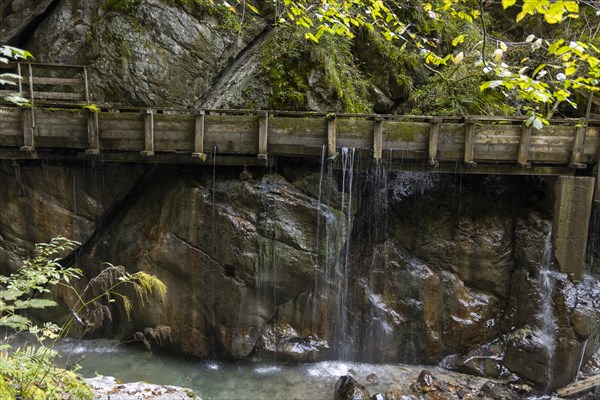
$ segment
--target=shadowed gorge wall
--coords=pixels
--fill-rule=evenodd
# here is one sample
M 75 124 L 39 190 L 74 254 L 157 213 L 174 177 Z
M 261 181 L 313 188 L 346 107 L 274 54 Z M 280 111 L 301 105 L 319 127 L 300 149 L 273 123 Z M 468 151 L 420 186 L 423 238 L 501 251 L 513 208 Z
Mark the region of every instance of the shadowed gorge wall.
M 71 165 L 25 162 L 19 164 L 20 182 L 10 161 L 0 163 L 0 180 L 3 184 L 0 254 L 3 271 L 16 267 L 35 243 L 59 234 L 67 235 L 85 243 L 77 256 L 71 259 L 91 277 L 100 269 L 100 260 L 125 265 L 130 271 L 143 270 L 157 275 L 169 288 L 168 300 L 163 304 L 152 298 L 150 308 L 136 307 L 130 322 L 119 309 L 95 334 L 128 335 L 145 327 L 170 326 L 172 341 L 163 344 L 171 350 L 201 357 L 245 357 L 255 353 L 299 360 L 341 358 L 377 362 L 444 363 L 454 368 L 492 376 L 514 371 L 541 385 L 559 386 L 569 381 L 577 371 L 585 342 L 589 353 L 598 341 L 597 285 L 588 280 L 575 285 L 550 262 L 554 305 L 551 312 L 558 329 L 552 359 L 544 352 L 542 306 L 547 296 L 540 282 L 545 248 L 552 228 L 553 180 L 527 177 L 501 177 L 387 172 L 381 165 L 365 171 L 349 168 L 366 162 L 349 158 L 315 168 L 286 164 L 273 173 L 255 169 L 253 179 L 240 181 L 238 168 L 113 165 Z M 489 357 L 485 369 L 473 365 L 469 352 L 481 352 L 493 344 L 500 353 Z M 542 368 L 527 370 L 531 357 L 550 370 L 553 364 L 562 366 L 549 374 Z

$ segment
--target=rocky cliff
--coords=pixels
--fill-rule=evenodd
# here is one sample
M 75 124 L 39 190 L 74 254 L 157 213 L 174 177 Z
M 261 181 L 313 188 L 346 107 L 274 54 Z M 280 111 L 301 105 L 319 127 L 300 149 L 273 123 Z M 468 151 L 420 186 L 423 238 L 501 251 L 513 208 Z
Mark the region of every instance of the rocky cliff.
M 193 167 L 148 167 L 108 165 L 63 165 L 25 163 L 17 167 L 3 161 L 0 176 L 3 188 L 0 257 L 3 269 L 15 268 L 35 242 L 46 241 L 55 234 L 67 235 L 84 243 L 72 262 L 84 268 L 89 279 L 102 268 L 100 260 L 125 265 L 130 271 L 143 270 L 158 275 L 170 289 L 166 303 L 153 300 L 148 307 L 137 307 L 130 322 L 116 306 L 112 318 L 94 333 L 126 336 L 145 327 L 170 326 L 171 338 L 162 345 L 175 351 L 202 357 L 244 357 L 255 354 L 269 354 L 297 361 L 341 357 L 355 360 L 444 364 L 468 372 L 497 376 L 515 372 L 543 387 L 564 385 L 574 377 L 583 358 L 590 356 L 598 342 L 598 286 L 591 279 L 576 285 L 557 272 L 546 251 L 551 226 L 552 182 L 533 178 L 502 178 L 386 172 L 381 166 L 371 171 L 324 169 L 288 165 L 270 173 L 256 169 L 254 178 L 240 181 L 238 169 Z M 552 298 L 550 321 L 542 311 Z M 550 276 L 551 289 L 543 284 L 543 276 Z M 547 337 L 550 322 L 552 335 Z
M 330 358 L 428 363 L 441 363 L 468 372 L 497 377 L 514 371 L 543 388 L 558 387 L 573 379 L 580 366 L 598 347 L 598 285 L 590 278 L 576 285 L 557 272 L 547 247 L 552 223 L 552 181 L 521 177 L 503 178 L 393 173 L 346 153 L 337 162 L 304 166 L 287 159 L 271 171 L 255 170 L 241 181 L 239 168 L 120 165 L 105 163 L 0 162 L 0 271 L 16 269 L 34 245 L 61 234 L 84 243 L 68 262 L 83 267 L 89 279 L 101 269 L 101 260 L 152 273 L 165 281 L 170 293 L 164 305 L 153 298 L 149 308 L 137 307 L 130 322 L 119 309 L 92 334 L 128 335 L 145 327 L 170 326 L 170 339 L 162 343 L 172 350 L 200 357 L 243 357 L 260 354 L 299 360 Z M 97 101 L 141 106 L 184 107 L 280 108 L 337 111 L 409 111 L 415 106 L 428 109 L 409 98 L 412 87 L 429 79 L 413 56 L 366 33 L 353 40 L 335 39 L 314 47 L 295 31 L 272 26 L 273 12 L 266 5 L 261 16 L 228 17 L 191 2 L 170 0 L 13 0 L 0 4 L 0 41 L 29 49 L 38 61 L 89 65 L 92 93 Z M 359 172 L 350 161 L 363 164 Z

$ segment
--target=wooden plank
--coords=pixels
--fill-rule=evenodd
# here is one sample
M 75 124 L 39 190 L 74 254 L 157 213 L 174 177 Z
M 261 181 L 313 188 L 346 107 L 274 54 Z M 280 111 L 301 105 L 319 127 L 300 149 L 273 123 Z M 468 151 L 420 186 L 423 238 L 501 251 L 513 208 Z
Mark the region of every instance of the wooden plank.
M 268 113 L 264 112 L 266 113 L 259 115 L 258 122 L 258 132 L 259 136 L 258 145 L 258 158 L 263 160 L 267 160 L 268 132 L 268 124 L 269 118 Z
M 89 104 L 89 93 L 88 76 L 87 67 L 85 67 L 83 68 L 84 76 L 84 93 L 86 104 Z
M 328 116 L 327 121 L 327 135 L 328 157 L 334 160 L 338 155 L 337 151 L 336 134 L 337 136 L 336 127 L 336 119 L 335 115 L 331 116 Z
M 556 390 L 556 394 L 562 397 L 568 397 L 577 394 L 595 387 L 596 386 L 600 385 L 600 374 L 599 374 L 581 380 L 573 383 L 562 388 Z
M 429 130 L 428 153 L 429 156 L 428 161 L 429 165 L 434 166 L 440 165 L 437 159 L 438 146 L 439 132 L 439 128 L 440 124 L 444 119 L 440 117 L 435 117 L 430 120 L 429 126 Z
M 88 111 L 87 129 L 88 133 L 88 139 L 89 147 L 86 151 L 87 154 L 99 155 L 100 151 L 99 128 L 99 122 L 98 113 L 92 111 Z
M 348 147 L 349 148 L 365 148 L 372 149 L 373 143 L 373 122 L 371 121 L 359 119 L 336 118 L 336 148 Z
M 153 110 L 149 108 L 145 110 L 144 121 L 144 140 L 145 146 L 143 151 L 139 153 L 143 156 L 154 156 L 154 115 Z
M 376 161 L 380 162 L 382 158 L 383 142 L 383 117 L 375 117 L 373 123 L 373 130 L 374 134 L 373 139 L 373 157 Z
M 23 140 L 23 144 L 20 148 L 21 151 L 31 152 L 35 149 L 34 142 L 34 135 L 33 114 L 33 110 L 30 108 L 22 108 L 22 124 Z
M 45 77 L 33 76 L 33 85 L 54 85 L 75 86 L 84 85 L 84 80 L 80 78 L 63 78 L 49 77 Z M 29 83 L 29 77 L 23 77 L 23 83 Z
M 475 126 L 476 120 L 469 117 L 466 117 L 464 126 L 465 134 L 464 162 L 466 165 L 473 166 L 475 165 L 474 158 L 475 132 Z
M 583 164 L 581 161 L 584 145 L 587 125 L 587 121 L 584 119 L 582 119 L 579 125 L 576 129 L 575 134 L 575 139 L 573 144 L 571 158 L 570 163 L 570 167 L 575 168 L 586 168 L 586 164 Z
M 258 147 L 258 137 L 257 133 L 258 117 L 254 116 L 240 116 L 233 118 L 231 116 L 219 115 L 205 115 L 205 132 L 204 141 L 205 150 L 217 148 L 219 153 L 235 154 L 256 155 L 256 151 Z
M 40 100 L 76 100 L 85 101 L 85 94 L 82 92 L 71 93 L 59 92 L 47 92 L 35 91 L 33 98 Z M 23 94 L 27 95 L 31 98 L 30 91 Z
M 195 114 L 194 135 L 194 150 L 192 153 L 192 157 L 196 158 L 205 159 L 206 155 L 204 151 L 204 144 L 205 122 L 205 110 L 200 110 L 196 116 Z
M 523 124 L 521 128 L 521 136 L 519 146 L 519 150 L 517 160 L 517 165 L 524 167 L 530 167 L 532 163 L 528 163 L 531 140 L 531 134 L 532 130 L 531 126 L 527 126 Z

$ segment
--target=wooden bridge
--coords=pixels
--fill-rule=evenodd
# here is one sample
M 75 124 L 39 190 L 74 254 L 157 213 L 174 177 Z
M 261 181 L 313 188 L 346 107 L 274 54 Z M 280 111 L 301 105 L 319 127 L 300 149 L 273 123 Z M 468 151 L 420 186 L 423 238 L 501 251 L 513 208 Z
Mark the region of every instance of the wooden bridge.
M 583 275 L 588 229 L 593 199 L 600 200 L 600 185 L 597 185 L 600 142 L 600 119 L 590 119 L 591 96 L 585 119 L 551 120 L 549 125 L 538 131 L 525 126 L 523 117 L 466 116 L 462 117 L 344 114 L 242 110 L 204 110 L 161 108 L 133 108 L 111 104 L 91 105 L 87 69 L 79 66 L 42 65 L 29 63 L 5 66 L 11 71 L 23 76 L 15 85 L 19 95 L 29 99 L 29 106 L 0 105 L 0 159 L 99 160 L 117 162 L 216 164 L 267 166 L 279 157 L 310 157 L 320 159 L 325 149 L 328 158 L 335 159 L 343 147 L 354 148 L 363 158 L 385 163 L 388 169 L 497 174 L 555 175 L 555 209 L 553 234 L 555 255 L 562 271 L 579 281 Z M 0 91 L 0 98 L 10 92 Z
M 489 173 L 570 175 L 597 163 L 600 140 L 600 120 L 584 119 L 551 120 L 551 124 L 538 131 L 524 125 L 524 117 L 469 116 L 463 117 L 346 114 L 242 110 L 200 110 L 165 108 L 135 108 L 104 104 L 94 111 L 86 108 L 91 104 L 86 67 L 27 63 L 6 66 L 24 77 L 17 84 L 18 94 L 29 99 L 30 107 L 0 106 L 0 159 L 81 159 L 123 162 L 267 165 L 277 156 L 300 157 L 319 157 L 326 145 L 328 157 L 335 158 L 342 147 L 356 148 L 364 157 L 387 161 L 394 168 L 445 171 L 472 173 Z M 3 90 L 0 95 L 6 95 L 11 91 Z

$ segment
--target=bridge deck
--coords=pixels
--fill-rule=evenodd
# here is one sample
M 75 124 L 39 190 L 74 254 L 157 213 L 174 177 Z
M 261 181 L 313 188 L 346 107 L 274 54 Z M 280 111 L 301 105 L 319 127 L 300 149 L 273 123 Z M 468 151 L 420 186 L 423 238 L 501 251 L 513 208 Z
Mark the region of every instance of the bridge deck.
M 108 106 L 97 112 L 83 109 L 94 96 L 89 93 L 87 68 L 82 66 L 22 63 L 0 65 L 0 69 L 21 75 L 13 87 L 0 87 L 0 96 L 15 90 L 30 101 L 30 107 L 0 106 L 0 159 L 82 159 L 124 162 L 266 165 L 278 156 L 305 157 L 320 157 L 325 145 L 328 157 L 335 158 L 343 147 L 356 148 L 362 156 L 382 160 L 403 169 L 410 169 L 478 173 L 542 174 L 567 175 L 597 163 L 600 140 L 600 120 L 589 120 L 591 101 L 585 119 L 554 120 L 540 131 L 523 126 L 524 118 L 479 116 L 448 117 L 347 114 L 330 115 L 322 113 L 238 110 L 209 110 L 117 108 Z
M 445 164 L 463 163 L 474 172 L 484 169 L 489 172 L 529 173 L 538 174 L 547 171 L 564 174 L 597 162 L 600 142 L 600 126 L 594 121 L 582 126 L 580 120 L 556 120 L 539 131 L 524 127 L 522 118 L 468 117 L 387 116 L 347 114 L 338 116 L 312 113 L 260 112 L 237 110 L 214 110 L 194 112 L 158 109 L 132 109 L 103 111 L 97 113 L 79 108 L 34 108 L 0 107 L 0 159 L 50 158 L 55 159 L 97 159 L 125 162 L 210 163 L 252 165 L 266 165 L 273 156 L 320 156 L 325 145 L 329 157 L 335 157 L 342 147 L 352 147 L 369 157 L 397 162 L 425 164 L 424 168 L 444 168 Z

